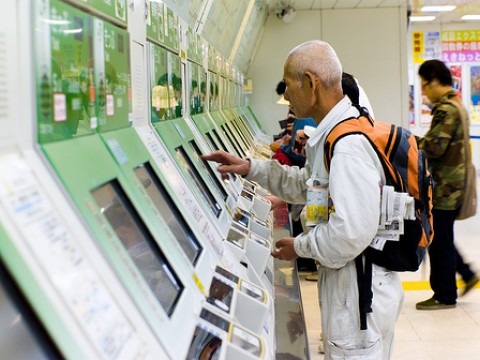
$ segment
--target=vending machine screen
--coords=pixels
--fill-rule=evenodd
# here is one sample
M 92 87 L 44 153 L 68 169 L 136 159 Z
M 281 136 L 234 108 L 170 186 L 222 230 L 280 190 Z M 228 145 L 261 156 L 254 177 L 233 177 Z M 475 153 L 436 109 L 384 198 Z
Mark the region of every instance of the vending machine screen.
M 212 151 L 219 150 L 220 150 L 216 143 L 215 143 L 211 134 L 207 132 L 206 134 L 205 132 L 206 137 L 205 139 L 209 146 Z M 230 181 L 234 181 L 237 176 L 238 178 L 238 175 L 230 173 L 228 173 L 229 179 Z M 224 147 L 222 148 L 224 151 L 228 151 L 224 146 L 224 144 L 222 143 L 220 144 Z
M 176 305 L 179 299 L 184 287 L 177 276 L 133 206 L 117 180 L 113 180 L 93 190 L 92 195 L 100 208 L 101 213 L 106 217 L 128 254 L 140 272 L 142 276 L 165 311 L 169 316 L 173 314 Z
M 236 150 L 240 155 L 240 156 L 244 158 L 246 156 L 236 138 L 231 133 L 229 128 L 225 125 L 225 124 L 221 126 L 224 132 L 224 133 L 230 142 L 234 147 Z
M 135 173 L 170 229 L 179 243 L 182 249 L 193 265 L 195 265 L 203 249 L 194 233 L 182 214 L 179 210 L 166 190 L 158 177 L 149 163 L 145 163 L 134 170 Z
M 203 155 L 201 151 L 195 141 L 191 140 L 189 144 L 198 162 L 207 173 L 212 183 L 214 183 L 218 191 L 221 195 L 224 201 L 229 197 L 223 185 L 218 178 L 211 167 L 206 160 L 204 160 L 199 156 Z
M 175 151 L 180 164 L 184 169 L 188 173 L 192 179 L 198 191 L 204 198 L 212 211 L 217 218 L 221 215 L 221 207 L 216 200 L 211 191 L 206 184 L 198 171 L 195 167 L 191 160 L 186 153 L 183 147 L 178 147 Z
M 206 141 L 209 146 L 211 151 L 220 150 L 219 148 L 214 141 L 210 133 L 206 132 L 208 133 L 205 133 L 206 137 Z M 225 151 L 227 150 L 225 149 L 224 149 Z
M 241 138 L 243 142 L 246 146 L 248 146 L 248 142 L 246 138 L 246 136 L 241 130 L 238 124 L 237 123 L 237 119 L 234 119 L 231 123 L 233 127 L 238 134 Z
M 0 345 L 1 353 L 0 358 L 5 359 L 32 359 L 37 360 L 58 359 L 62 359 L 62 356 L 54 343 L 48 336 L 46 331 L 9 273 L 0 260 Z
M 225 144 L 215 129 L 213 129 L 212 132 L 219 143 L 225 151 L 229 152 Z M 232 144 L 233 148 L 238 156 L 242 156 L 239 151 L 234 144 Z

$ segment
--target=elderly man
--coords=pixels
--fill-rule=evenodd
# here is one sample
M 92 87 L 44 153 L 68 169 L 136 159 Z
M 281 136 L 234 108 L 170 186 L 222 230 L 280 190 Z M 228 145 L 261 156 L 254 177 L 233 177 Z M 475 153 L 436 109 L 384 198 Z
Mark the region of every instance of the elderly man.
M 350 135 L 340 139 L 336 145 L 329 172 L 325 168 L 323 147 L 326 136 L 335 125 L 345 119 L 359 116 L 359 112 L 343 94 L 341 83 L 342 75 L 342 66 L 333 48 L 327 43 L 320 41 L 309 41 L 298 46 L 289 53 L 284 66 L 284 79 L 287 85 L 285 97 L 298 117 L 304 118 L 311 117 L 319 125 L 306 144 L 307 165 L 302 169 L 279 165 L 277 161 L 242 159 L 224 152 L 214 152 L 204 158 L 221 163 L 218 170 L 224 173 L 233 172 L 255 181 L 289 203 L 306 203 L 306 194 L 309 187 L 319 184 L 327 188 L 335 209 L 326 222 L 319 222 L 308 232 L 293 238 L 283 238 L 277 241 L 272 256 L 281 259 L 290 260 L 300 256 L 317 260 L 319 277 L 318 286 L 321 309 L 326 359 L 390 359 L 395 325 L 403 300 L 403 292 L 398 274 L 374 265 L 372 285 L 373 297 L 372 312 L 367 314 L 367 329 L 360 330 L 359 297 L 355 259 L 369 246 L 377 231 L 379 215 L 380 185 L 385 183 L 385 176 L 379 159 L 366 138 L 361 135 Z

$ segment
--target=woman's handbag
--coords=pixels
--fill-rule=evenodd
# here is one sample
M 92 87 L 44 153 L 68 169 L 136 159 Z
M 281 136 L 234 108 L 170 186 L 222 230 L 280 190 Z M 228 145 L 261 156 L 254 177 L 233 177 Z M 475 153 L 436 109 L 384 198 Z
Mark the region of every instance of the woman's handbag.
M 477 204 L 476 183 L 477 179 L 476 170 L 474 166 L 471 161 L 466 164 L 466 185 L 463 203 L 458 214 L 456 218 L 457 220 L 461 220 L 466 219 L 475 215 L 476 213 Z
M 475 167 L 472 162 L 471 157 L 471 153 L 469 143 L 469 139 L 468 122 L 465 114 L 461 107 L 457 107 L 460 112 L 462 124 L 464 128 L 465 159 L 466 169 L 466 184 L 464 198 L 463 202 L 461 206 L 458 214 L 455 220 L 461 220 L 469 218 L 475 215 L 477 206 L 477 195 L 476 191 L 477 185 L 477 176 Z

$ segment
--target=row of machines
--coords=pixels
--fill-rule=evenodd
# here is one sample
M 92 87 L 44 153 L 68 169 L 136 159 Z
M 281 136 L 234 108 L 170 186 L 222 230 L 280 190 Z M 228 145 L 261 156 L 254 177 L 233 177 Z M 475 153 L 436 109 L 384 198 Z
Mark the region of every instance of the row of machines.
M 203 161 L 200 156 L 219 148 L 244 156 L 269 157 L 268 147 L 256 141 L 263 134 L 251 110 L 243 105 L 242 77 L 162 2 L 127 1 L 103 1 L 19 0 L 3 3 L 0 20 L 0 121 L 4 130 L 0 136 L 0 344 L 4 358 L 133 359 L 274 359 L 276 348 L 272 248 L 272 218 L 268 193 L 253 183 L 232 175 L 223 180 L 213 164 Z

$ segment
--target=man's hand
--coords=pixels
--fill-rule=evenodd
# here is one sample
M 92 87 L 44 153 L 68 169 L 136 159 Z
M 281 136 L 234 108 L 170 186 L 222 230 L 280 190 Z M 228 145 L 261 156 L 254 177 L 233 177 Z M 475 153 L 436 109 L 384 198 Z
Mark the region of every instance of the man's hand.
M 217 169 L 221 174 L 234 173 L 242 176 L 246 176 L 250 170 L 250 161 L 241 158 L 237 156 L 221 150 L 217 150 L 207 155 L 202 155 L 201 158 L 208 161 L 213 161 L 221 164 Z
M 275 210 L 286 204 L 287 203 L 278 197 L 272 195 L 268 195 L 264 197 L 271 202 L 271 210 Z
M 297 258 L 298 256 L 295 251 L 294 248 L 294 238 L 292 237 L 288 237 L 278 240 L 275 244 L 275 248 L 271 253 L 272 256 L 278 259 L 283 260 L 293 260 Z

